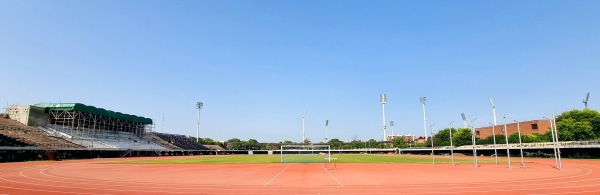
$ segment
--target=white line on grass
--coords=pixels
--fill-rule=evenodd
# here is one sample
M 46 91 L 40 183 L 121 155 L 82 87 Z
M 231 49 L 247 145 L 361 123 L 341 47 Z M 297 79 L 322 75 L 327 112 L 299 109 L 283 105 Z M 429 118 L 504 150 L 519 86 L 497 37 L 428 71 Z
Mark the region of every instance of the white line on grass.
M 276 175 L 263 186 L 265 187 L 270 184 L 273 180 L 286 170 L 290 165 L 288 164 L 285 168 Z

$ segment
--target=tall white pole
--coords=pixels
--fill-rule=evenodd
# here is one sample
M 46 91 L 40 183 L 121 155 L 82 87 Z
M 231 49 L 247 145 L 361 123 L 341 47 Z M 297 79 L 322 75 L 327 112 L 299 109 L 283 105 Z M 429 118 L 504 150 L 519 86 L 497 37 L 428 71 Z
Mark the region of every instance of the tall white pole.
M 435 165 L 434 147 L 434 135 L 432 127 L 436 124 L 434 122 L 433 124 L 429 126 L 430 131 L 431 135 L 431 141 L 432 147 L 431 145 L 432 153 L 431 151 L 432 159 L 432 164 Z
M 511 171 L 512 168 L 511 166 L 510 155 L 510 151 L 508 139 L 508 133 L 507 133 L 508 131 L 506 123 L 506 117 L 505 115 L 503 116 L 504 120 L 504 131 L 506 143 L 507 154 L 508 158 L 508 167 Z
M 461 113 L 462 121 L 463 119 L 464 127 L 462 128 L 467 128 L 467 122 L 466 117 L 464 113 Z
M 382 116 L 383 132 L 383 140 L 381 141 L 386 141 L 386 128 L 385 111 L 385 105 L 387 100 L 386 99 L 386 94 L 381 94 L 380 97 L 381 102 L 382 106 Z
M 427 127 L 426 110 L 426 104 L 427 102 L 426 97 L 421 97 L 420 100 L 421 104 L 422 103 L 424 115 L 424 135 L 425 141 L 426 143 L 427 135 Z
M 304 143 L 306 139 L 305 138 L 305 117 L 307 112 L 306 108 L 305 111 L 302 117 L 302 139 L 301 143 Z
M 328 139 L 328 120 L 326 120 L 325 125 L 325 143 L 327 143 Z
M 394 121 L 390 121 L 390 125 L 392 130 L 392 139 L 395 138 L 394 125 Z
M 476 167 L 478 167 L 478 161 L 476 145 L 476 137 L 475 132 L 474 123 L 477 118 L 474 118 L 472 121 L 472 127 L 471 125 L 472 131 L 472 144 L 474 156 L 474 162 Z
M 520 167 L 524 168 L 524 164 L 523 149 L 521 135 L 520 127 L 520 123 L 518 121 L 514 120 L 517 124 L 518 131 L 519 141 L 519 145 L 520 149 L 522 166 Z
M 197 141 L 199 144 L 199 135 L 200 119 L 200 110 L 201 110 L 203 106 L 203 102 L 197 102 L 198 117 L 197 126 L 197 130 L 196 135 Z
M 558 170 L 558 159 L 557 146 L 555 140 L 554 127 L 553 122 L 551 118 L 546 118 L 549 120 L 550 124 L 551 135 L 553 146 L 554 153 L 555 159 L 556 167 Z M 545 118 L 547 117 L 542 117 Z
M 556 122 L 556 118 L 554 114 L 552 115 L 553 119 L 553 122 L 555 130 L 554 133 L 555 133 L 556 145 L 558 160 L 559 170 L 562 170 L 562 164 L 561 157 L 560 146 L 557 127 Z
M 494 125 L 492 129 L 493 133 L 493 138 L 494 148 L 496 164 L 498 164 L 498 158 L 496 142 L 495 133 L 495 126 L 497 126 L 496 108 L 491 98 L 489 97 L 488 97 L 493 109 L 494 123 Z
M 453 121 L 449 123 L 449 128 L 450 138 L 450 142 L 451 146 L 450 147 L 451 151 L 452 165 L 455 166 L 454 159 L 453 149 L 452 134 L 452 123 L 455 121 Z

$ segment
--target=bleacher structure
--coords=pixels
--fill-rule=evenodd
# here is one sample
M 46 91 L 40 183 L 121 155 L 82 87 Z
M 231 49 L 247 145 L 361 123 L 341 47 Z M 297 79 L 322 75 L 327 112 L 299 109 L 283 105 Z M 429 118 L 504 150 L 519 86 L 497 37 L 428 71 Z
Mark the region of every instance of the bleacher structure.
M 43 103 L 32 105 L 12 105 L 7 108 L 5 114 L 0 114 L 0 162 L 15 160 L 20 154 L 31 153 L 24 160 L 67 158 L 71 156 L 106 157 L 120 157 L 138 155 L 176 155 L 205 154 L 210 153 L 209 149 L 198 143 L 194 142 L 182 135 L 152 133 L 152 120 L 148 118 L 116 112 L 78 103 Z M 2 154 L 6 150 L 17 151 L 10 154 Z

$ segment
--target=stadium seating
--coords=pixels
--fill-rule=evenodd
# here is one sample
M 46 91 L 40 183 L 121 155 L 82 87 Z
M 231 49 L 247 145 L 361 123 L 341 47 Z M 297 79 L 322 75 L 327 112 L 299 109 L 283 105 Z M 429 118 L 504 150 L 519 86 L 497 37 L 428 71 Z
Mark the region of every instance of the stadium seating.
M 0 135 L 3 135 L 6 143 L 13 143 L 17 145 L 29 146 L 33 146 L 45 148 L 82 148 L 82 146 L 70 142 L 60 137 L 55 136 L 37 128 L 33 127 L 26 126 L 16 121 L 9 119 L 4 118 L 0 118 Z M 25 143 L 23 144 L 19 144 L 17 143 Z M 7 141 L 12 140 L 14 141 Z
M 152 132 L 154 133 L 149 133 L 155 135 L 159 138 L 181 149 L 190 150 L 212 150 L 195 141 L 189 138 L 184 135 L 171 134 Z
M 88 148 L 101 149 L 142 149 L 165 150 L 166 148 L 155 143 L 144 137 L 138 137 L 126 132 L 110 132 L 99 130 L 95 134 L 91 134 L 89 130 L 83 131 L 74 130 L 55 125 L 48 125 L 48 126 L 40 128 L 54 135 L 62 137 L 71 142 Z

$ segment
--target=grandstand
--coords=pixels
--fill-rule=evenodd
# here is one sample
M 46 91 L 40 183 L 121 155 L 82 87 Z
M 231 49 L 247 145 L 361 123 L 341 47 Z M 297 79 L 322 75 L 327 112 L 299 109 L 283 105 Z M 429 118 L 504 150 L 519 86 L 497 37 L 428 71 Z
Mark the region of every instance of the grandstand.
M 148 118 L 116 112 L 79 103 L 44 103 L 32 105 L 10 105 L 6 110 L 6 114 L 0 114 L 0 162 L 5 161 L 33 160 L 40 159 L 53 159 L 54 157 L 69 158 L 119 157 L 129 156 L 184 155 L 215 153 L 210 149 L 182 135 L 152 133 L 152 120 Z

